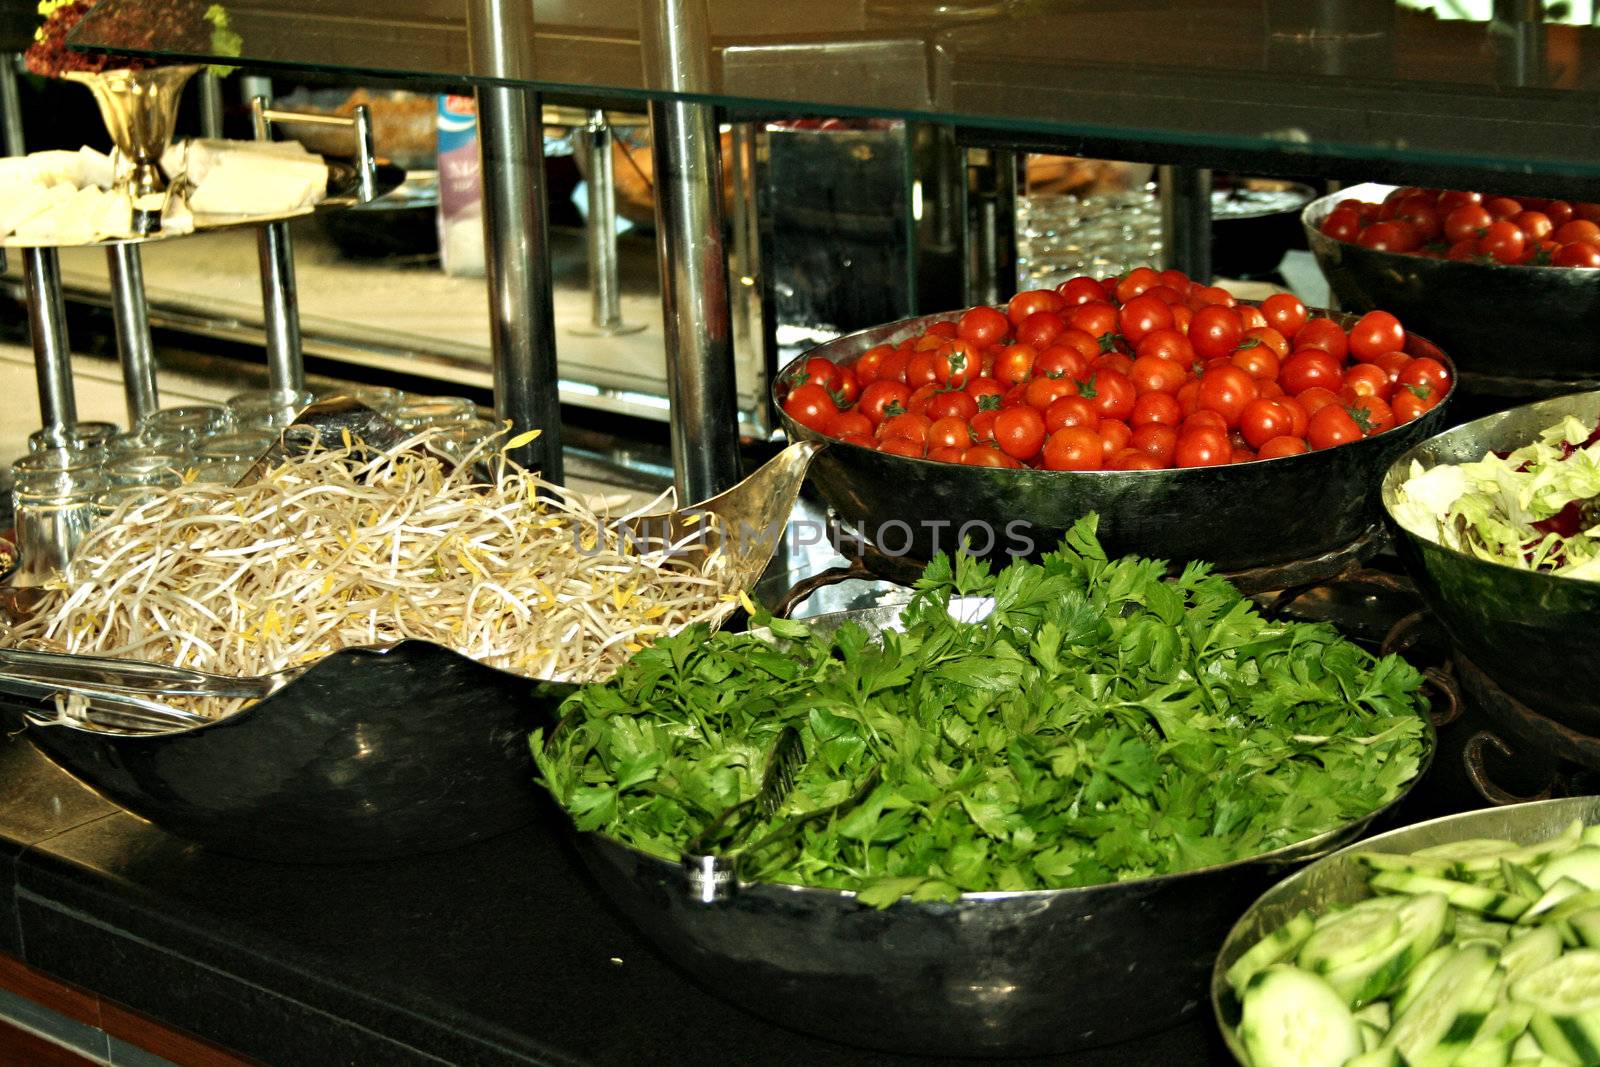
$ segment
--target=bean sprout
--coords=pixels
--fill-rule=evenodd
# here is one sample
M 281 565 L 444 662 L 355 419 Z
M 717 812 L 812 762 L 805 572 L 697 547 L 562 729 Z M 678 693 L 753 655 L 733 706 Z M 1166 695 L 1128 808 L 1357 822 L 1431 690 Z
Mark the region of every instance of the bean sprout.
M 315 447 L 267 471 L 251 486 L 188 483 L 121 506 L 80 543 L 67 573 L 49 585 L 28 618 L 0 631 L 0 644 L 146 660 L 245 677 L 305 665 L 341 648 L 419 639 L 435 642 L 486 664 L 531 677 L 580 683 L 604 678 L 651 640 L 698 622 L 720 623 L 742 600 L 730 557 L 714 549 L 699 559 L 684 551 L 701 533 L 665 546 L 628 537 L 618 523 L 659 507 L 668 494 L 617 521 L 597 515 L 573 494 L 512 463 L 487 441 L 454 468 L 422 448 L 438 431 L 428 430 L 383 453 L 346 439 L 342 448 Z M 196 697 L 180 703 L 202 714 L 221 718 L 247 702 Z

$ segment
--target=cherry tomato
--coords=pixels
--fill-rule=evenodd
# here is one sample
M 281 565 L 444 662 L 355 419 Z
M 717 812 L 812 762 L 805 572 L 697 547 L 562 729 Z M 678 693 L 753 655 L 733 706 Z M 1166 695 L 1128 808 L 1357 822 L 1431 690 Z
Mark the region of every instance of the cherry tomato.
M 1339 241 L 1354 242 L 1361 231 L 1362 220 L 1360 215 L 1354 210 L 1347 208 L 1337 208 L 1326 217 L 1320 227 L 1322 233 Z
M 1033 375 L 1040 376 L 1078 378 L 1088 373 L 1090 361 L 1074 348 L 1063 345 L 1057 345 L 1043 351 L 1036 359 L 1033 366 Z
M 1072 395 L 1063 397 L 1053 402 L 1044 413 L 1045 426 L 1047 433 L 1053 433 L 1060 429 L 1072 426 L 1082 426 L 1096 430 L 1101 418 L 1091 402 L 1082 396 Z
M 1057 312 L 1063 309 L 1065 303 L 1060 294 L 1051 289 L 1021 291 L 1011 298 L 1007 307 L 1007 316 L 1013 326 L 1019 326 L 1030 316 L 1039 312 Z
M 865 414 L 875 426 L 888 417 L 906 412 L 909 408 L 911 392 L 907 386 L 899 382 L 878 380 L 868 385 L 863 391 L 855 409 Z
M 1276 328 L 1269 326 L 1260 326 L 1247 329 L 1244 341 L 1240 342 L 1242 347 L 1248 346 L 1252 340 L 1269 348 L 1279 360 L 1287 357 L 1290 352 L 1289 342 Z
M 1161 423 L 1148 423 L 1135 427 L 1129 439 L 1129 446 L 1160 461 L 1162 466 L 1170 466 L 1178 437 L 1177 427 Z
M 912 412 L 890 416 L 878 425 L 876 435 L 880 442 L 897 437 L 909 439 L 925 447 L 932 422 L 926 415 Z
M 1173 458 L 1176 466 L 1182 468 L 1225 465 L 1231 461 L 1233 449 L 1225 434 L 1213 429 L 1194 429 L 1181 434 L 1176 441 Z
M 871 420 L 858 411 L 839 411 L 828 422 L 824 431 L 829 437 L 840 438 L 853 433 L 870 435 L 873 428 Z
M 1402 351 L 1396 351 L 1383 354 L 1371 363 L 1385 371 L 1389 378 L 1391 389 L 1399 380 L 1399 375 L 1412 361 L 1412 357 Z
M 957 418 L 965 422 L 978 412 L 978 401 L 964 390 L 950 389 L 939 389 L 928 401 L 923 413 L 931 419 L 936 420 L 948 418 Z
M 1580 243 L 1600 244 L 1600 225 L 1586 219 L 1574 219 L 1554 230 L 1551 237 L 1561 244 Z
M 1253 330 L 1265 328 L 1267 323 L 1264 315 L 1258 307 L 1246 304 L 1236 304 L 1235 308 L 1239 314 L 1246 331 L 1247 338 Z
M 1222 416 L 1230 429 L 1237 426 L 1244 408 L 1258 396 L 1258 390 L 1253 379 L 1244 371 L 1229 364 L 1207 370 L 1201 379 L 1197 399 L 1200 410 L 1211 410 Z
M 841 369 L 831 361 L 818 355 L 807 360 L 802 369 L 800 377 L 796 384 L 812 384 L 817 385 L 830 392 L 836 391 L 841 381 Z
M 1386 398 L 1393 389 L 1387 372 L 1374 364 L 1358 364 L 1345 373 L 1342 385 L 1358 395 Z
M 1015 333 L 1016 340 L 1020 343 L 1030 345 L 1037 349 L 1043 349 L 1051 345 L 1061 333 L 1067 329 L 1066 319 L 1056 311 L 1039 311 L 1028 316 L 1017 327 Z
M 1259 380 L 1257 384 L 1259 397 L 1267 399 L 1277 399 L 1286 395 L 1281 385 L 1275 380 Z
M 1396 419 L 1388 403 L 1382 397 L 1362 395 L 1350 404 L 1347 410 L 1367 436 L 1375 435 L 1392 428 L 1396 423 Z
M 958 326 L 959 336 L 981 349 L 998 343 L 1010 334 L 1010 323 L 1006 316 L 994 308 L 983 306 L 978 306 L 970 309 L 961 316 Z
M 1475 192 L 1451 190 L 1440 192 L 1437 202 L 1437 207 L 1439 211 L 1447 214 L 1456 208 L 1465 205 L 1476 205 L 1481 203 L 1482 195 Z
M 1103 418 L 1126 420 L 1132 412 L 1138 394 L 1131 379 L 1121 372 L 1110 369 L 1100 369 L 1094 371 L 1089 377 L 1078 382 L 1078 394 L 1091 401 L 1098 414 Z
M 1097 280 L 1086 276 L 1079 276 L 1059 285 L 1056 290 L 1063 299 L 1065 307 L 1070 308 L 1094 301 L 1106 301 L 1108 293 Z
M 1001 409 L 982 409 L 971 419 L 969 424 L 975 439 L 978 443 L 993 442 L 993 425 L 999 414 Z
M 1522 211 L 1523 207 L 1522 203 L 1515 199 L 1501 196 L 1485 200 L 1482 205 L 1492 218 L 1499 220 L 1510 219 Z
M 934 420 L 928 428 L 926 441 L 930 451 L 940 448 L 964 448 L 974 443 L 976 439 L 967 420 L 959 417 L 943 417 Z
M 940 360 L 933 350 L 916 352 L 908 362 L 905 377 L 906 384 L 914 390 L 926 385 L 943 383 Z M 941 351 L 945 344 L 953 342 L 943 342 L 940 347 Z
M 1108 465 L 1109 469 L 1120 471 L 1151 470 L 1158 470 L 1170 467 L 1170 460 L 1164 460 L 1129 446 L 1116 455 Z
M 1376 222 L 1360 231 L 1357 237 L 1357 243 L 1372 250 L 1399 253 L 1412 252 L 1422 244 L 1416 231 L 1409 223 L 1399 220 Z
M 1338 402 L 1338 395 L 1331 389 L 1320 386 L 1314 386 L 1294 395 L 1293 399 L 1300 404 L 1307 414 L 1308 419 L 1323 407 Z
M 937 382 L 930 382 L 915 388 L 912 392 L 907 409 L 910 413 L 921 414 L 927 414 L 927 408 L 929 403 L 935 396 L 946 388 Z
M 1308 425 L 1307 441 L 1313 449 L 1323 449 L 1360 439 L 1362 435 L 1361 427 L 1342 405 L 1330 404 L 1312 415 Z
M 1247 404 L 1239 417 L 1239 429 L 1246 442 L 1253 448 L 1259 448 L 1267 441 L 1275 437 L 1291 434 L 1293 429 L 1293 418 L 1289 411 L 1274 400 L 1256 399 Z
M 964 386 L 971 377 L 978 376 L 981 357 L 977 348 L 969 341 L 959 339 L 946 342 L 934 355 L 934 367 L 938 381 L 958 388 Z
M 1159 273 L 1160 284 L 1177 293 L 1181 301 L 1185 297 L 1193 284 L 1186 274 L 1179 270 L 1170 268 Z
M 850 432 L 842 434 L 837 438 L 841 442 L 872 449 L 876 449 L 877 443 L 870 434 Z
M 879 369 L 879 374 L 875 381 L 905 383 L 911 355 L 908 351 L 896 350 L 885 355 Z
M 1192 415 L 1198 408 L 1198 397 L 1199 381 L 1197 377 L 1191 377 L 1181 386 L 1175 396 L 1185 417 Z
M 1331 356 L 1336 363 L 1343 361 L 1348 353 L 1348 338 L 1343 328 L 1330 319 L 1321 318 L 1308 321 L 1295 337 L 1294 346 L 1296 351 L 1308 348 L 1319 349 Z M 1291 392 L 1297 391 L 1286 385 L 1286 389 Z
M 1192 346 L 1185 335 L 1174 329 L 1160 329 L 1147 334 L 1137 345 L 1135 352 L 1137 358 L 1153 357 L 1168 360 L 1185 367 L 1193 363 L 1196 357 Z
M 1196 310 L 1208 306 L 1214 306 L 1233 307 L 1236 303 L 1235 298 L 1226 290 L 1216 286 L 1194 286 L 1185 301 Z
M 1309 412 L 1307 408 L 1298 398 L 1283 395 L 1274 398 L 1284 410 L 1288 412 L 1291 418 L 1290 436 L 1304 437 L 1309 420 Z
M 1271 348 L 1259 342 L 1247 341 L 1243 347 L 1237 348 L 1230 358 L 1230 363 L 1242 370 L 1258 381 L 1275 381 L 1280 371 L 1280 360 Z
M 1102 468 L 1104 457 L 1104 448 L 1099 434 L 1088 427 L 1074 426 L 1061 429 L 1051 434 L 1043 447 L 1043 468 L 1049 470 L 1096 470 Z
M 1203 359 L 1223 357 L 1231 354 L 1243 338 L 1244 328 L 1238 313 L 1230 308 L 1218 306 L 1207 306 L 1195 312 L 1188 331 L 1188 338 L 1197 356 Z
M 845 366 L 835 366 L 838 373 L 838 382 L 832 391 L 835 397 L 836 403 L 842 408 L 852 406 L 859 397 L 861 386 L 853 368 Z
M 1257 458 L 1263 460 L 1278 458 L 1301 454 L 1309 451 L 1309 447 L 1302 437 L 1285 435 L 1273 438 L 1263 443 L 1258 449 Z
M 1067 321 L 1071 328 L 1080 330 L 1098 340 L 1102 351 L 1109 348 L 1108 338 L 1114 337 L 1118 324 L 1118 312 L 1109 302 L 1092 302 L 1077 306 L 1068 313 Z
M 1128 421 L 1134 428 L 1152 423 L 1157 423 L 1176 426 L 1183 418 L 1180 404 L 1171 393 L 1160 391 L 1142 393 L 1138 396 Z
M 1097 428 L 1103 447 L 1102 465 L 1108 464 L 1111 458 L 1128 446 L 1133 431 L 1125 421 L 1114 419 L 1103 419 Z
M 1406 338 L 1405 330 L 1395 316 L 1385 311 L 1372 311 L 1364 315 L 1350 330 L 1348 341 L 1349 352 L 1352 358 L 1361 362 L 1370 362 L 1387 353 L 1402 349 Z
M 1066 347 L 1077 353 L 1086 362 L 1097 358 L 1104 352 L 1098 338 L 1082 330 L 1070 327 L 1058 336 L 1051 347 Z
M 1593 268 L 1600 267 L 1600 245 L 1583 242 L 1573 242 L 1561 246 L 1551 259 L 1555 266 L 1582 268 Z
M 949 337 L 942 333 L 935 333 L 931 329 L 916 340 L 910 349 L 913 356 L 918 353 L 935 351 L 954 338 Z
M 1575 217 L 1600 225 L 1600 203 L 1582 202 L 1576 202 L 1571 206 Z
M 1019 469 L 1021 464 L 994 446 L 981 444 L 969 447 L 962 453 L 961 462 L 966 465 L 1007 469 Z
M 1046 436 L 1044 419 L 1036 409 L 1025 405 L 1000 411 L 993 420 L 992 441 L 1005 453 L 1018 460 L 1030 460 L 1039 453 Z
M 979 377 L 969 381 L 964 390 L 974 401 L 977 408 L 981 410 L 986 404 L 997 409 L 1000 401 L 1009 385 L 990 377 Z
M 1443 231 L 1446 240 L 1453 243 L 1480 236 L 1495 219 L 1480 204 L 1465 204 L 1449 211 L 1445 216 Z
M 1519 213 L 1509 220 L 1520 229 L 1529 240 L 1537 241 L 1550 236 L 1554 230 L 1554 226 L 1549 216 L 1539 211 L 1526 210 Z
M 1141 295 L 1133 298 L 1123 305 L 1118 316 L 1120 334 L 1131 344 L 1135 346 L 1148 335 L 1157 330 L 1170 329 L 1173 321 L 1170 306 L 1153 296 Z
M 1175 395 L 1190 376 L 1185 364 L 1153 355 L 1141 355 L 1132 365 L 1128 375 L 1139 395 L 1158 393 Z
M 1183 302 L 1184 296 L 1175 289 L 1164 284 L 1160 284 L 1151 287 L 1142 295 L 1156 298 L 1169 305 L 1175 306 Z
M 952 340 L 961 336 L 958 322 L 942 321 L 930 325 L 923 335 L 927 338 L 939 338 L 941 343 L 946 340 Z
M 1088 374 L 1094 374 L 1106 370 L 1114 371 L 1125 376 L 1129 376 L 1133 365 L 1133 359 L 1120 352 L 1111 352 L 1103 355 L 1090 362 Z
M 925 443 L 906 437 L 891 437 L 878 440 L 877 448 L 880 452 L 912 458 L 926 458 L 926 448 Z
M 928 460 L 947 463 L 960 463 L 967 447 L 972 446 L 931 447 L 925 456 Z
M 1397 203 L 1394 219 L 1410 226 L 1420 242 L 1425 244 L 1437 239 L 1442 232 L 1442 220 L 1430 196 L 1422 195 L 1409 197 Z
M 1049 408 L 1052 403 L 1062 397 L 1077 394 L 1077 385 L 1073 379 L 1064 377 L 1036 376 L 1024 386 L 1026 403 L 1042 412 Z
M 1129 303 L 1153 286 L 1162 284 L 1159 272 L 1149 267 L 1138 267 L 1130 271 L 1116 283 L 1114 297 L 1123 304 Z
M 1308 317 L 1308 312 L 1303 302 L 1290 293 L 1278 293 L 1270 296 L 1263 302 L 1261 307 L 1269 326 L 1277 331 L 1287 340 L 1293 341 L 1301 327 L 1305 325 Z
M 1034 348 L 1026 344 L 1019 344 L 1000 349 L 995 361 L 994 376 L 1000 382 L 1013 385 L 1025 382 L 1032 376 L 1037 354 Z
M 1466 238 L 1451 245 L 1446 254 L 1446 258 L 1453 261 L 1477 261 L 1481 255 L 1477 238 Z
M 1522 260 L 1526 247 L 1526 240 L 1522 231 L 1511 221 L 1499 220 L 1490 224 L 1479 239 L 1480 250 L 1502 263 L 1516 263 Z
M 1212 429 L 1226 437 L 1229 429 L 1225 419 L 1216 412 L 1208 410 L 1199 410 L 1185 418 L 1179 427 L 1180 436 L 1194 429 Z
M 796 422 L 819 433 L 826 433 L 828 425 L 838 413 L 838 408 L 829 392 L 821 386 L 807 383 L 793 388 L 783 403 L 784 412 Z
M 1391 410 L 1397 424 L 1403 424 L 1414 420 L 1433 408 L 1437 403 L 1428 387 L 1402 385 L 1396 389 L 1391 399 Z
M 1403 369 L 1397 381 L 1397 386 L 1426 388 L 1435 402 L 1449 390 L 1451 383 L 1451 372 L 1442 362 L 1428 357 L 1422 357 L 1413 360 Z

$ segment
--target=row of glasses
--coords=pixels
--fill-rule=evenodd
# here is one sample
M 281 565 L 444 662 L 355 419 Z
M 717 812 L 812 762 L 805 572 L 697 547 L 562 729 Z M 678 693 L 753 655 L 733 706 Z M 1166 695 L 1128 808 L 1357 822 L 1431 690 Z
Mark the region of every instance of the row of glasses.
M 1018 285 L 1023 289 L 1052 287 L 1076 276 L 1087 275 L 1099 278 L 1121 274 L 1137 266 L 1160 262 L 1162 248 L 1160 207 L 1152 185 L 1142 189 L 1085 197 L 1063 194 L 1017 198 Z

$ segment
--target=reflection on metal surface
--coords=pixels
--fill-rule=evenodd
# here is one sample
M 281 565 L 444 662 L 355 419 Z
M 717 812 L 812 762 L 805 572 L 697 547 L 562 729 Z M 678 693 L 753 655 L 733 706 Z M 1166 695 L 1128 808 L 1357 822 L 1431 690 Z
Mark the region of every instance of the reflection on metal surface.
M 154 352 L 147 312 L 147 305 L 142 266 L 142 254 L 137 245 L 117 244 L 107 248 L 108 273 L 118 356 L 121 363 L 129 429 L 138 427 L 145 416 L 159 408 Z
M 70 429 L 77 420 L 58 255 L 54 249 L 26 249 L 22 252 L 31 340 L 34 356 L 42 424 L 47 438 L 53 444 L 66 445 Z
M 612 133 L 605 111 L 597 109 L 589 113 L 581 138 L 587 161 L 588 213 L 586 228 L 587 267 L 592 307 L 590 325 L 572 330 L 579 335 L 604 336 L 639 332 L 645 329 L 644 324 L 626 324 L 622 316 L 617 240 L 618 233 Z

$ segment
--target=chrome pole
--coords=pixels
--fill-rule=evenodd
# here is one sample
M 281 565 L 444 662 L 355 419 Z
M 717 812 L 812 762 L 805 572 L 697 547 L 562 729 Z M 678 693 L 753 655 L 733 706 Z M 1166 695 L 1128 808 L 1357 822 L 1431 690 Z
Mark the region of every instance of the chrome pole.
M 297 290 L 294 268 L 292 241 L 287 221 L 265 224 L 258 231 L 258 259 L 261 282 L 267 365 L 270 388 L 280 391 L 302 391 L 305 385 Z M 254 133 L 257 140 L 270 140 L 271 132 L 265 115 L 266 100 L 262 95 L 251 97 Z
M 612 131 L 602 109 L 590 111 L 588 124 L 580 134 L 587 160 L 588 201 L 587 240 L 587 265 L 591 296 L 591 323 L 587 326 L 570 331 L 578 336 L 610 336 L 642 332 L 644 324 L 626 324 L 622 318 Z
M 1163 261 L 1166 266 L 1180 270 L 1196 281 L 1207 284 L 1212 280 L 1211 253 L 1211 197 L 1212 177 L 1210 169 L 1183 166 L 1164 165 L 1159 168 L 1159 191 L 1162 225 Z
M 531 80 L 532 5 L 522 0 L 475 0 L 467 7 L 473 73 L 502 82 L 477 88 L 486 266 L 490 303 L 496 413 L 513 424 L 513 434 L 538 428 L 539 438 L 511 452 L 512 458 L 557 483 L 564 481 L 551 267 L 549 259 L 541 110 L 537 92 L 505 83 Z
M 54 248 L 27 248 L 22 251 L 28 312 L 42 422 L 47 439 L 54 445 L 66 445 L 77 418 L 58 256 Z
M 223 137 L 223 106 L 220 77 L 209 69 L 201 72 L 197 80 L 201 131 L 204 138 L 219 139 Z
M 145 416 L 159 408 L 153 344 L 149 324 L 140 248 L 136 244 L 120 243 L 107 247 L 108 271 L 118 354 L 122 367 L 129 430 L 137 429 Z
M 711 106 L 674 99 L 650 101 L 658 243 L 661 271 L 675 485 L 681 502 L 702 500 L 728 489 L 740 479 L 738 421 L 724 229 L 718 124 Z M 709 92 L 709 18 L 706 0 L 647 0 L 645 35 L 655 54 L 647 53 L 647 73 L 655 88 L 674 93 Z
M 9 156 L 24 155 L 26 151 L 21 106 L 17 80 L 17 71 L 20 57 L 14 53 L 0 54 L 0 120 L 4 141 L 4 153 Z

